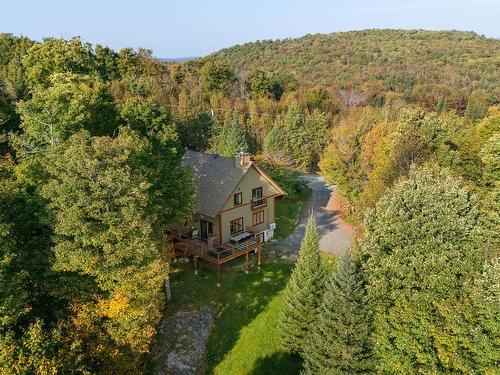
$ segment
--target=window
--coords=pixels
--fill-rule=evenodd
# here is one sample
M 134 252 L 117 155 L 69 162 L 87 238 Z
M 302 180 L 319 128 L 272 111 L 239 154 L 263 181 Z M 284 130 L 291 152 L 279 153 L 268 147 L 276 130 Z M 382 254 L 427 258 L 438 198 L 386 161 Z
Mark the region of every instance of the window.
M 231 221 L 230 224 L 230 233 L 232 234 L 243 231 L 243 219 L 242 217 Z
M 257 206 L 259 206 L 265 204 L 265 199 L 263 198 L 263 194 L 262 187 L 260 187 L 252 190 L 252 203 L 254 207 Z
M 263 209 L 252 214 L 252 225 L 255 226 L 264 222 L 264 213 Z
M 241 192 L 239 193 L 234 194 L 234 204 L 235 206 L 243 204 L 242 203 L 242 194 Z

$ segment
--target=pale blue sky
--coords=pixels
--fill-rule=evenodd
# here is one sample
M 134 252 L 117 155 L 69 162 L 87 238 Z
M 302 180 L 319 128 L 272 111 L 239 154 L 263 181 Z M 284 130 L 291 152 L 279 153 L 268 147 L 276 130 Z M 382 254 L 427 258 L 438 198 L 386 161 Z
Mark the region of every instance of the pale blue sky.
M 341 0 L 255 0 L 251 1 L 223 0 L 181 0 L 177 1 L 163 0 L 79 0 L 0 0 L 0 32 L 8 32 L 40 40 L 47 35 L 67 38 L 78 35 L 85 41 L 107 45 L 115 49 L 126 47 L 145 47 L 153 50 L 155 55 L 161 57 L 200 56 L 235 44 L 262 39 L 273 39 L 299 36 L 310 33 L 323 33 L 371 28 L 421 28 L 438 30 L 451 29 L 474 31 L 490 37 L 500 37 L 500 0 Z

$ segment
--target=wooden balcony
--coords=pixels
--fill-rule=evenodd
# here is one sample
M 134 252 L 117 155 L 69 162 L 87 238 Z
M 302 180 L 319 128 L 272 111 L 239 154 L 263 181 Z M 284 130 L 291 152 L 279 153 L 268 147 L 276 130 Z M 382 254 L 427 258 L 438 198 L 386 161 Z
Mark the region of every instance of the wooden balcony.
M 257 264 L 260 269 L 261 254 L 262 246 L 260 236 L 253 234 L 250 238 L 238 243 L 229 242 L 224 244 L 216 245 L 211 245 L 204 240 L 196 238 L 196 239 L 191 238 L 186 234 L 178 234 L 174 231 L 167 235 L 167 242 L 170 243 L 174 252 L 174 256 L 193 257 L 195 268 L 195 274 L 198 274 L 198 260 L 202 259 L 217 266 L 218 282 L 218 287 L 220 284 L 220 266 L 225 263 L 245 255 L 245 273 L 248 273 L 248 261 L 249 255 L 253 250 L 257 255 Z

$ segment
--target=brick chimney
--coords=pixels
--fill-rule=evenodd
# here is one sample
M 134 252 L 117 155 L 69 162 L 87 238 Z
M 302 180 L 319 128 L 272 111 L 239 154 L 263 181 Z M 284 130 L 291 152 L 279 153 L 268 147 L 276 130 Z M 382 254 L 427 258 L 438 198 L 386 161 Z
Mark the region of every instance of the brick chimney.
M 251 154 L 247 152 L 242 148 L 240 152 L 235 156 L 235 168 L 239 168 L 243 169 L 246 168 L 246 167 L 251 160 Z

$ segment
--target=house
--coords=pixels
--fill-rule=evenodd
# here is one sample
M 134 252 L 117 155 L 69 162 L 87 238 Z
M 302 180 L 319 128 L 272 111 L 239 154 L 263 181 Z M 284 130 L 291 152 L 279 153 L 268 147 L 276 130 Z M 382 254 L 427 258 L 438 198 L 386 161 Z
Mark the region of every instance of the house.
M 192 218 L 182 226 L 171 226 L 166 229 L 167 240 L 176 255 L 193 258 L 196 275 L 198 271 L 198 260 L 202 259 L 217 266 L 217 285 L 220 286 L 220 269 L 221 265 L 237 258 L 245 256 L 245 273 L 248 273 L 250 253 L 257 253 L 257 266 L 260 267 L 262 243 L 272 238 L 275 228 L 275 201 L 286 193 L 265 171 L 252 160 L 250 154 L 242 151 L 234 157 L 225 157 L 215 154 L 203 153 L 187 150 L 182 159 L 182 164 L 191 169 L 196 187 L 196 208 Z
M 240 233 L 249 232 L 260 235 L 260 241 L 266 241 L 271 238 L 276 227 L 275 220 L 275 203 L 277 198 L 287 194 L 261 167 L 252 160 L 250 154 L 242 151 L 234 157 L 225 157 L 214 154 L 198 152 L 187 150 L 182 159 L 182 165 L 191 168 L 197 191 L 195 213 L 191 221 L 188 225 L 200 239 L 205 240 L 212 244 L 222 244 L 228 242 Z

